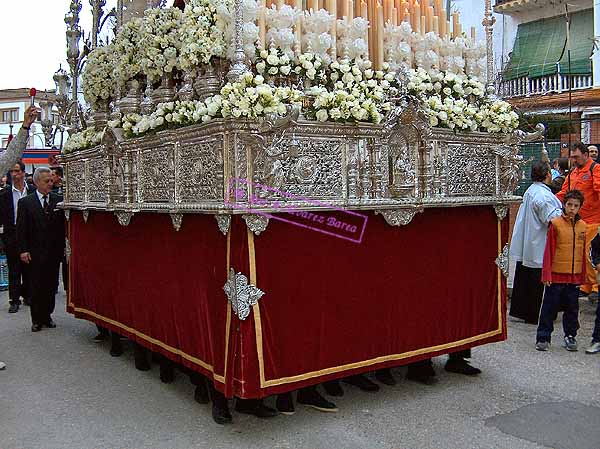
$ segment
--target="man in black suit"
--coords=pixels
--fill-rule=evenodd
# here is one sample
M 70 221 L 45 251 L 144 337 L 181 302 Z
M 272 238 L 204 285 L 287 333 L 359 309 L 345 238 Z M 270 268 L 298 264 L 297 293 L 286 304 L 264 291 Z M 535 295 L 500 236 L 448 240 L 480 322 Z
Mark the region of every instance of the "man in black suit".
M 38 167 L 34 174 L 34 182 L 38 190 L 19 201 L 17 220 L 17 237 L 21 259 L 24 263 L 29 265 L 29 272 L 31 299 L 32 332 L 39 332 L 43 326 L 52 328 L 56 327 L 51 317 L 54 310 L 57 277 L 60 263 L 64 254 L 65 246 L 65 228 L 63 211 L 56 208 L 62 197 L 51 192 L 52 188 L 51 170 L 45 167 Z
M 17 244 L 16 227 L 16 222 L 18 205 L 18 201 L 32 192 L 36 189 L 27 187 L 25 180 L 25 167 L 22 162 L 18 162 L 9 171 L 12 181 L 12 185 L 8 185 L 0 191 L 0 226 L 2 226 L 2 240 L 4 244 L 7 260 L 9 276 L 9 313 L 14 313 L 18 312 L 21 302 L 19 298 L 23 297 L 25 304 L 29 305 L 29 295 L 27 289 L 27 267 L 21 262 L 19 249 Z

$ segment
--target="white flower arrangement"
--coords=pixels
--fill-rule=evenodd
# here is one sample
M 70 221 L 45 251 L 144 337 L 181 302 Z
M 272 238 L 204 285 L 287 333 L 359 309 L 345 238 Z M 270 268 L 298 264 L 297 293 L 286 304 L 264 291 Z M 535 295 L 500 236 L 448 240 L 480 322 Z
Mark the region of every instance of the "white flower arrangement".
M 327 75 L 328 79 L 326 87 L 312 87 L 310 94 L 314 97 L 314 101 L 305 113 L 307 117 L 323 122 L 328 120 L 343 122 L 363 122 L 380 123 L 385 115 L 391 110 L 392 105 L 389 100 L 396 92 L 395 73 L 391 71 L 388 64 L 384 64 L 384 71 L 373 71 L 369 61 L 343 59 L 340 63 L 336 61 L 330 64 Z
M 404 21 L 399 25 L 394 25 L 389 22 L 385 25 L 384 36 L 384 52 L 386 60 L 391 62 L 393 68 L 397 68 L 399 65 L 403 65 L 408 69 L 412 67 L 414 58 L 412 46 L 417 39 L 420 39 L 420 35 L 413 33 L 410 23 Z
M 101 101 L 107 103 L 113 94 L 114 84 L 114 60 L 115 58 L 114 47 L 111 43 L 110 45 L 95 48 L 88 56 L 82 78 L 82 87 L 85 99 L 91 105 L 93 109 L 99 109 Z
M 319 55 L 309 52 L 301 53 L 296 59 L 295 66 L 293 70 L 295 74 L 310 81 L 312 83 L 323 84 L 327 81 L 326 72 L 326 64 Z
M 126 83 L 141 74 L 141 68 L 139 56 L 141 52 L 141 36 L 142 18 L 136 18 L 129 21 L 122 26 L 112 43 L 114 47 L 115 60 L 114 65 L 114 78 L 120 88 L 124 87 Z
M 428 114 L 430 126 L 440 127 L 463 131 L 475 131 L 480 130 L 492 133 L 510 133 L 518 127 L 518 115 L 514 112 L 509 104 L 500 100 L 492 101 L 485 97 L 485 86 L 477 78 L 448 72 L 440 72 L 430 75 L 423 68 L 410 71 L 408 87 L 408 92 L 421 102 Z
M 126 137 L 140 136 L 152 131 L 157 131 L 168 128 L 176 128 L 199 123 L 205 123 L 220 115 L 220 96 L 210 97 L 203 101 L 191 100 L 160 103 L 152 114 L 143 116 L 138 114 L 129 114 L 124 117 L 121 125 Z
M 172 73 L 175 69 L 179 67 L 179 61 L 182 44 L 179 31 L 182 23 L 182 14 L 179 8 L 153 8 L 145 11 L 141 29 L 141 65 L 142 71 L 152 83 L 157 81 L 166 73 Z
M 326 11 L 322 9 L 317 11 L 304 11 L 303 25 L 304 37 L 303 48 L 306 48 L 308 52 L 313 52 L 327 63 L 331 62 L 330 50 L 333 48 L 333 39 L 330 33 L 332 24 L 336 20 L 334 16 Z
M 369 25 L 368 20 L 361 17 L 356 17 L 351 22 L 341 19 L 337 21 L 337 54 L 350 59 L 354 59 L 365 58 L 368 52 L 367 35 Z
M 121 126 L 126 137 L 140 136 L 153 131 L 158 131 L 169 128 L 177 128 L 199 123 L 206 123 L 215 118 L 221 117 L 226 118 L 235 117 L 257 118 L 272 113 L 282 115 L 286 113 L 286 104 L 301 104 L 302 92 L 286 87 L 275 87 L 265 84 L 262 76 L 245 73 L 238 82 L 225 84 L 220 93 L 203 101 L 191 100 L 161 103 L 157 106 L 156 111 L 149 115 L 129 114 L 122 118 L 120 122 L 111 123 L 111 126 Z
M 296 38 L 293 29 L 298 19 L 303 13 L 295 8 L 284 4 L 279 10 L 274 3 L 271 7 L 266 10 L 266 23 L 268 27 L 268 31 L 266 35 L 266 39 L 269 46 L 273 45 L 278 48 L 290 58 L 294 57 L 294 47 L 296 43 Z
M 239 81 L 232 83 L 228 83 L 220 90 L 221 102 L 221 114 L 223 118 L 238 118 L 242 117 L 247 118 L 255 118 L 269 114 L 285 115 L 286 111 L 286 105 L 291 104 L 296 104 L 300 105 L 302 100 L 302 92 L 288 87 L 274 87 L 264 83 L 264 78 L 260 75 L 254 75 L 249 72 L 240 77 Z
M 83 130 L 70 136 L 64 146 L 63 151 L 66 155 L 75 151 L 84 150 L 96 146 L 100 144 L 103 136 L 103 131 L 96 131 L 94 127 L 90 127 Z
M 295 64 L 293 58 L 279 48 L 273 46 L 268 49 L 261 50 L 257 49 L 257 57 L 255 63 L 257 73 L 266 77 L 276 77 L 278 76 L 287 77 L 291 74 Z
M 191 71 L 201 65 L 209 64 L 212 57 L 224 57 L 226 54 L 226 45 L 224 34 L 217 26 L 218 21 L 217 6 L 219 4 L 217 0 L 190 0 L 186 5 L 182 18 L 182 22 L 179 31 L 181 46 L 180 68 L 185 71 Z

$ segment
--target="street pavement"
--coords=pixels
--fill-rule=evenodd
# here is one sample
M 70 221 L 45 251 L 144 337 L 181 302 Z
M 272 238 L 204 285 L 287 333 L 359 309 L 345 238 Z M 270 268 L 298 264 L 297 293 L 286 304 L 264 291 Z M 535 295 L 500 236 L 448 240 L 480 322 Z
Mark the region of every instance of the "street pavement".
M 535 327 L 510 320 L 508 341 L 477 348 L 473 351 L 473 364 L 484 371 L 475 379 L 443 371 L 444 356 L 433 360 L 440 380 L 436 386 L 423 386 L 403 379 L 404 369 L 393 370 L 399 384 L 394 387 L 382 386 L 380 393 L 365 393 L 347 385 L 344 397 L 334 399 L 341 411 L 336 414 L 325 414 L 298 406 L 295 416 L 279 416 L 268 421 L 234 413 L 233 425 L 220 426 L 211 421 L 210 406 L 193 402 L 193 388 L 187 377 L 179 373 L 174 384 L 160 383 L 157 365 L 149 372 L 135 371 L 131 346 L 121 358 L 110 358 L 108 343 L 94 344 L 95 326 L 66 314 L 64 293 L 59 295 L 55 317 L 58 328 L 35 333 L 30 332 L 29 309 L 25 307 L 17 314 L 8 315 L 7 294 L 0 294 L 0 360 L 6 362 L 8 368 L 0 373 L 0 449 L 201 448 L 285 448 L 510 449 L 600 449 L 600 355 L 586 355 L 583 350 L 589 342 L 593 324 L 593 309 L 586 299 L 581 300 L 580 352 L 570 353 L 560 347 L 562 336 L 560 323 L 550 352 L 542 353 L 534 350 Z

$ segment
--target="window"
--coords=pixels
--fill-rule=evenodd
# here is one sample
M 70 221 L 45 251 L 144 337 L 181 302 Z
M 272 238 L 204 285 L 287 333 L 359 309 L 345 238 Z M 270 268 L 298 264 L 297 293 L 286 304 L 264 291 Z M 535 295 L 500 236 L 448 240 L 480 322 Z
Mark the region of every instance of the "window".
M 5 149 L 8 145 L 8 139 L 4 139 L 4 138 L 0 140 L 0 148 Z
M 0 123 L 15 123 L 19 121 L 19 109 L 15 108 L 16 109 L 0 109 Z

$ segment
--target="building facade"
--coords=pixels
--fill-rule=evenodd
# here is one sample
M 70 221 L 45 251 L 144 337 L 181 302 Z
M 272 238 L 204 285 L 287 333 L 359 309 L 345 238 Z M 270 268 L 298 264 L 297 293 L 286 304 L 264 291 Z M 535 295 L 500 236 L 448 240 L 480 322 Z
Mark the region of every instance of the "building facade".
M 23 157 L 27 171 L 31 172 L 35 166 L 44 165 L 53 165 L 53 159 L 59 152 L 61 135 L 52 136 L 57 117 L 55 105 L 57 101 L 56 95 L 52 91 L 38 92 L 34 103 L 41 109 L 41 117 L 31 126 L 28 145 Z M 13 89 L 0 90 L 0 151 L 4 150 L 8 144 L 11 134 L 16 135 L 22 125 L 25 110 L 31 103 L 28 87 L 27 88 Z
M 496 26 L 496 50 L 500 42 L 500 67 L 498 79 L 499 93 L 527 116 L 544 118 L 548 125 L 556 130 L 554 134 L 565 145 L 581 140 L 585 143 L 600 143 L 600 54 L 597 48 L 596 37 L 600 32 L 600 6 L 591 0 L 496 0 L 494 10 L 499 19 Z

